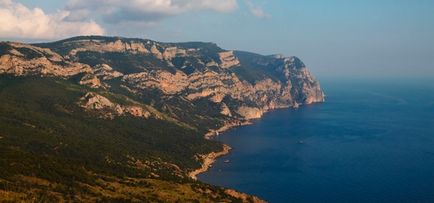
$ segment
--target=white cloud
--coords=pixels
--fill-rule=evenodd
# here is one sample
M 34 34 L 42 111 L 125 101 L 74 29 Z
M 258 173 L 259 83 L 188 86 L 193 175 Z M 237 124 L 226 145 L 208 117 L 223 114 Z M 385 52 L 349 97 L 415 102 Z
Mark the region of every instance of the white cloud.
M 5 38 L 18 38 L 41 39 L 53 39 L 67 37 L 77 35 L 100 35 L 104 34 L 104 29 L 99 25 L 93 21 L 89 20 L 83 21 L 73 21 L 67 20 L 67 17 L 71 15 L 70 11 L 63 10 L 50 14 L 46 14 L 41 8 L 28 8 L 20 3 L 16 3 L 11 0 L 0 0 L 0 37 Z
M 259 18 L 265 18 L 271 16 L 265 12 L 262 7 L 259 6 L 254 4 L 251 0 L 245 0 L 245 3 L 250 13 L 255 16 Z
M 136 21 L 145 22 L 143 21 L 149 22 L 158 21 L 166 17 L 182 14 L 188 12 L 202 10 L 209 10 L 219 12 L 230 12 L 236 10 L 238 7 L 237 0 L 69 0 L 66 9 L 72 12 L 70 18 L 73 19 L 86 19 L 92 16 L 99 16 L 106 22 L 115 24 L 127 21 L 132 22 Z

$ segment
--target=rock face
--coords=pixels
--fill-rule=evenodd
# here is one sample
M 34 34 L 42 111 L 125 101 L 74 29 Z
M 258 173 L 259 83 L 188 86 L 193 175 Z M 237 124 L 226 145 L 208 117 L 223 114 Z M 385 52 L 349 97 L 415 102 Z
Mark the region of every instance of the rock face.
M 19 76 L 33 74 L 52 76 L 68 77 L 83 73 L 89 73 L 93 71 L 90 66 L 83 64 L 74 62 L 66 61 L 63 57 L 49 49 L 37 47 L 25 44 L 17 43 L 0 43 L 0 74 L 4 73 Z
M 113 103 L 108 99 L 107 98 L 97 94 L 91 93 L 87 93 L 85 96 L 80 99 L 82 102 L 81 106 L 84 108 L 91 110 L 99 110 L 107 108 L 108 109 L 115 109 L 116 105 Z
M 80 98 L 79 105 L 85 109 L 89 111 L 96 111 L 101 117 L 113 119 L 116 116 L 121 116 L 125 114 L 128 114 L 134 117 L 149 118 L 151 115 L 151 113 L 140 106 L 136 105 L 132 105 L 126 106 L 122 105 L 112 102 L 107 98 L 95 93 L 90 92 Z
M 80 45 L 78 47 L 73 49 L 69 51 L 68 55 L 71 56 L 75 56 L 77 53 L 86 51 L 101 52 L 128 52 L 136 54 L 139 53 L 149 53 L 150 51 L 141 43 L 139 43 L 132 41 L 126 43 L 119 39 L 118 39 L 113 42 L 106 43 L 103 41 L 97 40 L 93 40 L 89 39 L 89 40 L 84 39 L 82 40 L 74 41 L 72 46 Z M 65 42 L 66 46 L 69 42 Z
M 227 51 L 223 52 L 220 52 L 219 54 L 219 58 L 221 62 L 221 67 L 224 68 L 228 68 L 236 66 L 239 66 L 240 64 L 239 60 L 234 56 L 233 51 Z
M 232 115 L 231 111 L 225 103 L 221 103 L 221 109 L 220 113 L 223 115 L 230 117 L 232 117 Z
M 0 73 L 19 76 L 28 75 L 38 75 L 68 78 L 80 77 L 79 84 L 110 90 L 116 88 L 142 97 L 146 105 L 154 105 L 164 112 L 169 113 L 174 117 L 181 120 L 187 118 L 185 110 L 198 116 L 210 116 L 214 111 L 220 116 L 222 121 L 239 120 L 246 120 L 260 118 L 264 112 L 274 108 L 296 107 L 302 104 L 308 104 L 324 101 L 324 95 L 317 80 L 314 78 L 301 60 L 296 57 L 284 57 L 280 55 L 266 56 L 245 52 L 223 50 L 214 44 L 197 42 L 185 43 L 161 43 L 150 40 L 89 36 L 91 37 L 77 37 L 56 42 L 30 45 L 18 43 L 4 42 L 0 44 Z M 207 101 L 211 107 L 199 112 L 191 107 Z M 121 109 L 133 115 L 141 115 L 141 111 Z M 105 100 L 96 96 L 99 102 L 92 105 L 100 105 L 107 104 Z M 175 100 L 190 107 L 184 108 L 172 103 Z
M 240 106 L 236 112 L 243 117 L 248 120 L 253 119 L 261 118 L 263 114 L 263 111 L 261 109 L 253 107 L 241 106 L 241 108 Z

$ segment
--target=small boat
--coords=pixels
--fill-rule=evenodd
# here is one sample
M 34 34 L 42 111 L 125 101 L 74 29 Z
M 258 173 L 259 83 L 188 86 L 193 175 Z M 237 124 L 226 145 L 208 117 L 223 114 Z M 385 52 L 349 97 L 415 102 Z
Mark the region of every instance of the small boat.
M 229 163 L 231 161 L 229 160 L 225 160 L 224 163 Z

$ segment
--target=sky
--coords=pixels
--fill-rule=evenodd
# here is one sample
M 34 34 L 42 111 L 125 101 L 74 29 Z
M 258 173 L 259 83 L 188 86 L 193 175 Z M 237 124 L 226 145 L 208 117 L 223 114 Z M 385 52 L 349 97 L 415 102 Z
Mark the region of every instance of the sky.
M 250 51 L 266 55 L 279 53 L 289 56 L 299 56 L 317 77 L 375 77 L 395 76 L 404 78 L 412 76 L 434 77 L 434 0 L 269 0 L 36 0 L 0 0 L 0 40 L 9 40 L 29 42 L 40 41 L 51 41 L 78 35 L 102 35 L 147 38 L 167 42 L 196 41 L 214 42 L 225 49 Z

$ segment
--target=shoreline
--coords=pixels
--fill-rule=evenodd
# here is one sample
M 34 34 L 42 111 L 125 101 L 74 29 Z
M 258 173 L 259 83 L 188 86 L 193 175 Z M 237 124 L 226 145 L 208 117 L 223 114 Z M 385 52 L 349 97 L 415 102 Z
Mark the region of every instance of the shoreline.
M 201 163 L 201 167 L 188 173 L 188 176 L 193 179 L 197 181 L 197 175 L 198 175 L 207 171 L 218 158 L 223 156 L 229 154 L 231 149 L 232 149 L 229 145 L 225 144 L 223 144 L 223 149 L 220 151 L 212 152 L 207 154 L 201 155 L 199 156 L 202 158 Z M 216 137 L 221 133 L 231 129 L 235 127 L 247 125 L 249 125 L 253 123 L 249 121 L 243 121 L 235 120 L 226 123 L 221 127 L 217 129 L 210 129 L 209 132 L 204 135 L 204 138 L 209 140 Z
M 204 138 L 209 140 L 219 136 L 219 134 L 224 132 L 233 128 L 252 124 L 253 123 L 249 120 L 243 121 L 236 120 L 225 123 L 222 127 L 221 127 L 217 129 L 210 129 L 209 132 L 204 135 Z
M 202 163 L 201 167 L 193 171 L 192 171 L 187 175 L 191 178 L 195 180 L 197 180 L 197 175 L 199 175 L 199 174 L 207 171 L 212 165 L 216 160 L 216 159 L 229 153 L 232 148 L 229 146 L 225 144 L 223 144 L 223 149 L 222 151 L 214 152 L 208 153 L 210 154 L 201 155 L 202 161 Z
M 244 126 L 253 124 L 251 120 L 261 119 L 263 115 L 271 111 L 281 109 L 294 108 L 298 108 L 300 105 L 295 105 L 293 106 L 283 106 L 265 110 L 260 118 L 253 119 L 247 120 L 234 120 L 227 122 L 221 127 L 217 129 L 210 129 L 209 132 L 204 135 L 204 138 L 209 140 L 219 136 L 219 134 L 231 129 L 235 127 Z M 223 150 L 209 153 L 207 154 L 199 155 L 202 160 L 201 167 L 188 173 L 189 177 L 195 180 L 198 180 L 196 176 L 207 171 L 217 159 L 225 155 L 229 154 L 232 148 L 228 145 L 223 143 Z
M 326 100 L 317 101 L 312 101 L 304 104 L 296 103 L 291 106 L 290 105 L 286 106 L 287 105 L 275 106 L 274 108 L 270 108 L 264 109 L 262 115 L 258 118 L 251 119 L 247 120 L 234 120 L 226 122 L 223 126 L 217 129 L 210 129 L 209 132 L 204 135 L 204 138 L 209 140 L 218 136 L 222 133 L 235 127 L 244 126 L 253 124 L 252 121 L 253 120 L 261 119 L 265 114 L 275 110 L 292 108 L 297 109 L 304 105 L 309 105 L 317 103 L 321 103 Z M 217 158 L 221 157 L 229 153 L 232 148 L 228 145 L 223 143 L 223 150 L 209 153 L 198 156 L 202 159 L 201 167 L 188 173 L 189 177 L 197 181 L 197 175 L 206 172 L 210 168 L 211 168 L 213 163 L 215 162 Z

